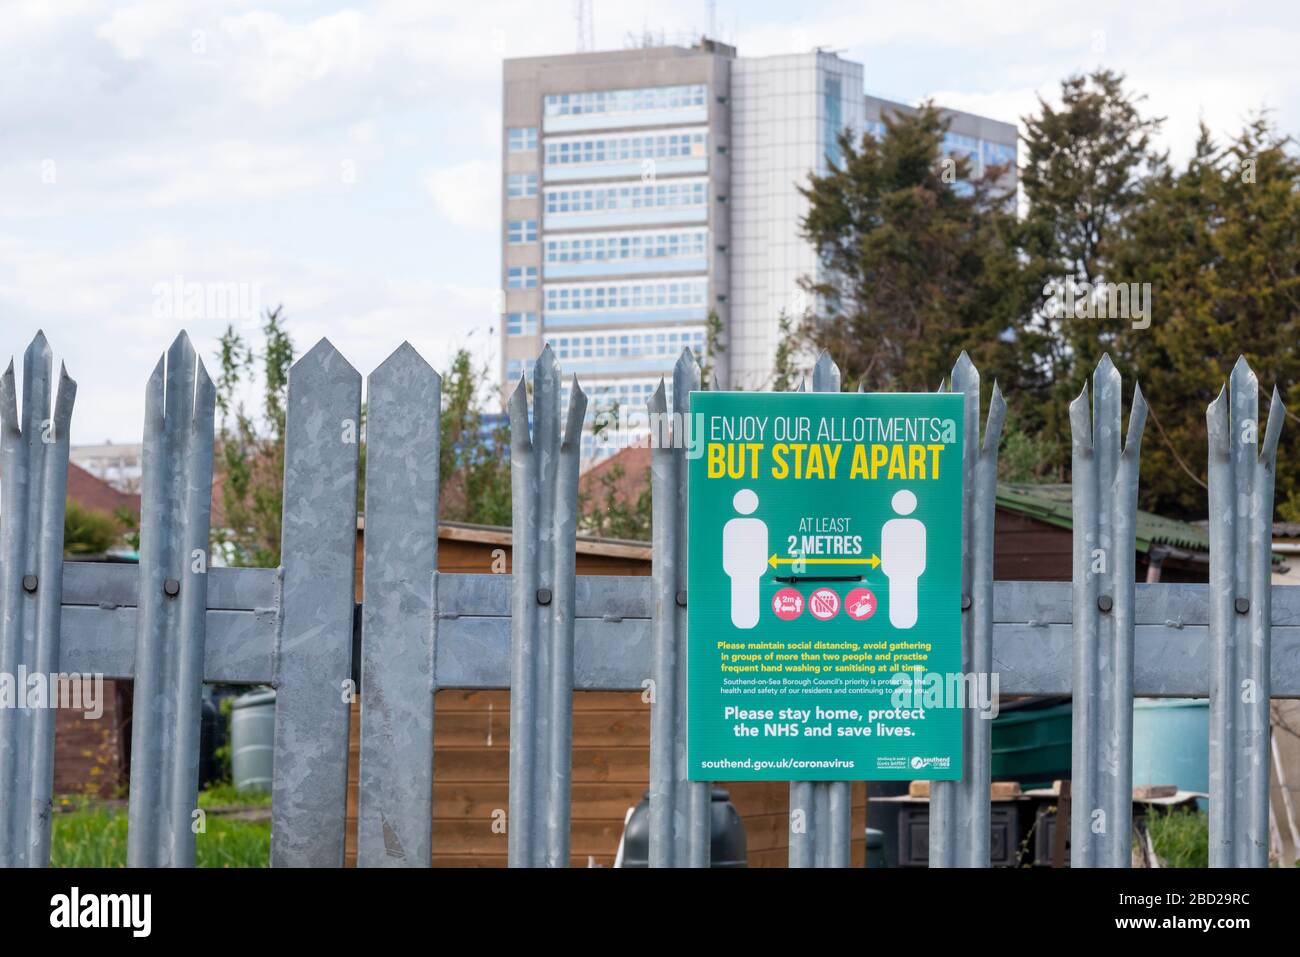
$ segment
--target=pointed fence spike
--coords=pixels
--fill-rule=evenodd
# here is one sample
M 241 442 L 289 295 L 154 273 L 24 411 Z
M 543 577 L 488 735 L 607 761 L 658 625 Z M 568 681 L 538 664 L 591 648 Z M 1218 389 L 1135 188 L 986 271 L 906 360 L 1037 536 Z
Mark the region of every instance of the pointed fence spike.
M 1085 381 L 1083 388 L 1078 396 L 1069 404 L 1069 416 L 1072 428 L 1072 442 L 1081 449 L 1090 449 L 1093 444 L 1093 427 L 1088 385 Z
M 0 378 L 0 424 L 6 433 L 12 436 L 17 436 L 20 430 L 19 423 L 19 412 L 15 387 L 15 377 L 13 361 L 11 360 L 5 372 Z
M 1007 406 L 999 385 L 995 379 L 991 394 L 985 427 L 982 449 L 986 452 L 996 452 L 1006 415 Z
M 1275 384 L 1271 394 L 1269 411 L 1265 437 L 1260 450 L 1260 460 L 1271 465 L 1275 457 L 1286 412 L 1278 390 Z
M 529 426 L 528 393 L 526 378 L 521 374 L 520 379 L 508 402 L 508 413 L 512 442 L 515 447 L 521 449 L 530 449 L 532 444 Z
M 563 442 L 563 448 L 569 448 L 576 442 L 580 442 L 583 426 L 585 421 L 588 398 L 585 392 L 581 388 L 577 377 L 574 373 L 571 378 L 571 384 L 567 422 Z
M 823 350 L 817 358 L 813 371 L 813 390 L 817 392 L 841 392 L 841 374 L 838 365 L 834 362 L 829 353 Z
M 1122 454 L 1126 457 L 1132 458 L 1139 454 L 1149 408 L 1139 384 L 1135 383 L 1134 394 L 1130 409 L 1129 426 Z
M 1216 398 L 1206 408 L 1207 438 L 1211 454 L 1226 456 L 1230 450 L 1230 424 L 1229 417 L 1230 399 L 1226 382 Z
M 651 414 L 665 414 L 667 410 L 665 379 L 661 376 L 657 386 L 648 403 L 648 409 Z

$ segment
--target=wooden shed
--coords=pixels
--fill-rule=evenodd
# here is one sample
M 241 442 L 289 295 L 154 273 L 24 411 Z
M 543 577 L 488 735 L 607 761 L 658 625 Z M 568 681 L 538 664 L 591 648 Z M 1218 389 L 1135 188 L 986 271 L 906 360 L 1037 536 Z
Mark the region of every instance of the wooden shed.
M 999 483 L 996 501 L 994 575 L 996 580 L 1070 581 L 1072 577 L 1072 517 L 1071 486 L 1067 484 L 1038 485 Z M 1206 530 L 1198 526 L 1139 510 L 1136 519 L 1136 580 L 1150 582 L 1208 582 L 1209 542 Z

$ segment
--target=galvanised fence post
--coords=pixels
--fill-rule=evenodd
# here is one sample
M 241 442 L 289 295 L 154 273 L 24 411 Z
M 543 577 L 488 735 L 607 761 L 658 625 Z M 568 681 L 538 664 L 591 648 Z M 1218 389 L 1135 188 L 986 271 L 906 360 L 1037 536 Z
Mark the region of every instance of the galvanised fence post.
M 361 375 L 324 339 L 294 364 L 289 373 L 286 421 L 281 567 L 279 573 L 280 622 L 276 660 L 276 699 L 271 850 L 272 866 L 342 866 L 344 862 L 348 754 L 352 672 L 358 461 L 360 442 Z
M 852 834 L 851 811 L 852 781 L 821 781 L 815 782 L 793 781 L 790 785 L 789 867 L 831 867 L 844 868 L 850 866 Z M 841 375 L 838 367 L 824 350 L 814 364 L 812 392 L 841 392 Z M 807 383 L 801 382 L 798 391 L 805 391 Z
M 129 812 L 128 859 L 129 866 L 194 866 L 197 803 L 201 693 L 204 676 L 215 399 L 215 388 L 183 331 L 154 369 L 147 388 L 144 437 L 137 638 L 136 642 Z
M 441 378 L 407 342 L 368 377 L 367 434 L 361 671 L 361 754 L 358 824 L 358 865 L 431 867 L 434 706 L 434 654 L 436 609 Z
M 1227 386 L 1207 409 L 1209 452 L 1211 652 L 1209 853 L 1211 867 L 1264 867 L 1268 866 L 1271 661 L 1271 541 L 1276 455 L 1285 410 L 1275 387 L 1273 391 L 1264 440 L 1259 441 L 1258 379 L 1243 356 L 1235 364 Z
M 511 694 L 508 842 L 509 864 L 513 867 L 565 867 L 569 864 L 572 743 L 572 699 L 574 679 L 574 626 L 579 457 L 587 400 L 575 377 L 570 392 L 567 426 L 561 436 L 561 375 L 555 355 L 547 344 L 536 362 L 533 379 L 532 428 L 529 432 L 528 382 L 523 378 L 508 402 L 511 433 L 512 509 Z
M 652 454 L 651 470 L 653 521 L 652 576 L 654 597 L 651 725 L 649 866 L 653 867 L 710 866 L 710 783 L 688 781 L 687 718 L 688 707 L 687 664 L 688 474 L 687 443 L 702 441 L 690 419 L 690 391 L 700 388 L 700 369 L 693 352 L 685 349 L 674 367 L 672 413 L 669 417 L 663 380 L 649 402 Z
M 992 389 L 983 440 L 980 440 L 980 374 L 964 351 L 951 371 L 951 391 L 964 394 L 963 454 L 962 569 L 962 669 L 968 694 L 978 695 L 979 683 L 987 681 L 992 695 L 993 566 L 999 439 L 1007 407 L 996 382 Z M 976 702 L 966 701 L 962 729 L 963 778 L 959 781 L 931 781 L 929 813 L 929 867 L 990 867 L 991 719 L 977 713 Z
M 77 388 L 62 367 L 51 412 L 52 354 L 44 335 L 39 332 L 25 353 L 21 420 L 11 360 L 0 382 L 0 561 L 0 674 L 14 677 L 15 707 L 0 707 L 0 867 L 43 867 L 49 864 L 55 713 L 52 700 L 28 709 L 27 688 L 16 677 L 22 674 L 50 676 L 58 672 L 62 597 L 64 511 L 69 451 L 69 426 Z M 58 694 L 57 682 L 49 681 L 45 693 L 52 698 Z
M 1091 409 L 1087 385 L 1071 404 L 1073 528 L 1073 655 L 1071 867 L 1127 867 L 1131 864 L 1135 558 L 1135 530 L 1140 448 L 1148 408 L 1139 387 L 1135 386 L 1126 440 L 1121 451 L 1122 376 L 1105 354 L 1094 372 Z

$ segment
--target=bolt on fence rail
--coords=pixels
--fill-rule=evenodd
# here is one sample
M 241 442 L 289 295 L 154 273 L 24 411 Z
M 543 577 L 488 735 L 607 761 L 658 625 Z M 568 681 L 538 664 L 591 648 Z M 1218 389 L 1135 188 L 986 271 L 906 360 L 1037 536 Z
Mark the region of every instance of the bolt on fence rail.
M 360 866 L 429 866 L 432 850 L 434 693 L 441 688 L 512 688 L 509 810 L 503 816 L 512 866 L 566 866 L 569 862 L 573 691 L 637 690 L 651 706 L 650 849 L 652 867 L 709 864 L 709 785 L 686 776 L 687 512 L 685 452 L 671 437 L 684 423 L 701 370 L 689 350 L 675 364 L 671 416 L 662 382 L 649 407 L 661 438 L 652 452 L 654 566 L 652 578 L 575 576 L 578 454 L 587 400 L 575 378 L 564 418 L 559 363 L 544 349 L 530 385 L 522 380 L 511 399 L 514 567 L 511 575 L 446 574 L 437 570 L 440 377 L 405 343 L 369 377 L 363 603 L 353 614 L 362 377 L 325 339 L 294 363 L 289 378 L 281 568 L 212 568 L 208 556 L 213 440 L 213 385 L 183 332 L 157 366 L 147 385 L 141 565 L 62 562 L 63 504 L 75 383 L 62 371 L 56 387 L 49 345 L 39 333 L 25 354 L 21 409 L 11 362 L 0 386 L 0 672 L 90 673 L 137 682 L 128 842 L 131 866 L 194 864 L 199 702 L 202 683 L 265 683 L 277 688 L 271 863 L 277 866 L 339 866 L 344 860 L 347 768 L 355 619 L 359 618 L 362 721 L 357 843 Z M 965 394 L 965 471 L 962 662 L 971 673 L 998 671 L 1003 695 L 1071 694 L 1075 697 L 1073 865 L 1127 866 L 1134 695 L 1202 696 L 1211 698 L 1211 862 L 1215 867 L 1267 865 L 1269 697 L 1300 697 L 1300 588 L 1269 583 L 1275 457 L 1285 412 L 1275 389 L 1263 438 L 1259 437 L 1257 380 L 1243 358 L 1209 410 L 1210 584 L 1133 584 L 1134 524 L 1145 400 L 1135 388 L 1127 442 L 1120 448 L 1120 376 L 1107 357 L 1071 408 L 1074 472 L 1074 583 L 993 581 L 992 550 L 998 444 L 1006 406 L 995 385 L 981 442 L 979 372 L 963 354 L 945 387 Z M 49 861 L 54 741 L 51 709 L 0 707 L 0 866 L 43 866 Z M 964 781 L 934 784 L 930 825 L 931 866 L 989 866 L 991 726 L 971 713 L 963 727 Z M 847 866 L 851 852 L 851 782 L 791 782 L 790 865 Z M 840 370 L 823 354 L 812 372 L 813 391 L 840 391 Z

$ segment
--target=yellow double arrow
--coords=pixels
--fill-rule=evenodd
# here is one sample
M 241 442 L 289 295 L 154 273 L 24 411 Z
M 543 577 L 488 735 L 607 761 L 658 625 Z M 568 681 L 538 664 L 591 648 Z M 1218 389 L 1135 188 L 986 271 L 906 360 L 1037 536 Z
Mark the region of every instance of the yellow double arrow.
M 801 558 L 780 558 L 773 552 L 768 561 L 769 565 L 774 569 L 783 564 L 841 564 L 845 565 L 860 564 L 865 564 L 875 569 L 880 563 L 880 558 L 874 554 L 867 558 L 819 558 L 815 557 Z

